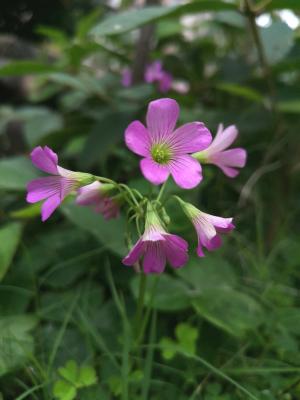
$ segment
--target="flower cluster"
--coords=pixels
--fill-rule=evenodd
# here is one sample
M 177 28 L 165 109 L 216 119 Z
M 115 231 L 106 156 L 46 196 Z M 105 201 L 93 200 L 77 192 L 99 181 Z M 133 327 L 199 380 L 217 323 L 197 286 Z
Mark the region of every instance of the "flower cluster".
M 162 62 L 158 60 L 148 65 L 146 68 L 144 76 L 144 81 L 147 83 L 157 83 L 159 91 L 162 93 L 166 93 L 170 90 L 173 80 L 173 78 L 171 74 L 163 69 Z M 132 84 L 132 72 L 129 68 L 125 68 L 122 72 L 121 84 L 125 87 L 130 87 Z
M 237 127 L 229 126 L 225 130 L 221 124 L 214 139 L 203 122 L 191 122 L 176 128 L 176 124 L 179 117 L 179 106 L 174 99 L 164 98 L 150 102 L 146 117 L 146 126 L 139 121 L 132 121 L 125 131 L 125 143 L 130 150 L 141 157 L 140 168 L 144 177 L 154 185 L 162 185 L 158 197 L 155 199 L 144 196 L 136 190 L 106 178 L 68 170 L 58 165 L 58 156 L 48 147 L 36 147 L 31 154 L 32 163 L 41 170 L 51 175 L 30 181 L 27 187 L 27 201 L 31 203 L 44 201 L 41 211 L 43 221 L 47 220 L 68 195 L 75 194 L 77 205 L 90 207 L 97 213 L 101 213 L 105 219 L 115 218 L 119 216 L 121 206 L 127 207 L 128 222 L 135 220 L 140 237 L 123 260 L 123 265 L 140 267 L 141 261 L 144 273 L 162 273 L 167 262 L 174 268 L 179 268 L 186 264 L 188 257 L 188 244 L 183 238 L 168 232 L 167 227 L 169 218 L 161 200 L 165 183 L 170 176 L 181 189 L 194 189 L 203 179 L 201 164 L 213 164 L 220 168 L 227 176 L 234 178 L 246 162 L 246 151 L 241 148 L 228 149 L 238 135 Z M 212 251 L 220 247 L 222 242 L 221 235 L 228 233 L 234 229 L 233 218 L 224 218 L 208 214 L 198 209 L 178 196 L 173 196 L 193 225 L 198 238 L 197 255 L 202 258 L 204 254 L 203 248 Z M 159 71 L 159 66 L 147 71 L 148 79 L 155 79 Z M 140 234 L 140 224 L 143 220 L 144 233 Z

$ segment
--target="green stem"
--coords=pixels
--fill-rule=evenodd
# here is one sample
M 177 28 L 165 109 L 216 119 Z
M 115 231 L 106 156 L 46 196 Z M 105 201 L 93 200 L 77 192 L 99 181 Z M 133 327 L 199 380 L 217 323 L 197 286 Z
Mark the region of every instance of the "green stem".
M 144 304 L 147 280 L 147 275 L 142 272 L 140 274 L 139 291 L 137 303 L 137 309 L 135 318 L 136 332 L 136 336 L 138 339 L 141 330 L 142 328 L 143 320 L 142 316 L 143 312 Z
M 165 189 L 167 182 L 167 180 L 166 180 L 161 187 L 157 198 L 156 200 L 158 203 L 161 199 Z

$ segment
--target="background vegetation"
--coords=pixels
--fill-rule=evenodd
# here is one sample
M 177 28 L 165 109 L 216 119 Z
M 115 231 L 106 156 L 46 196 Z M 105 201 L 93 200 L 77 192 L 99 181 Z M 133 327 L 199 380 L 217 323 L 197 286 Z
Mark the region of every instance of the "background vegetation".
M 299 187 L 300 39 L 299 22 L 300 4 L 298 0 L 270 0 L 252 1 L 198 0 L 183 4 L 136 6 L 127 1 L 121 4 L 99 4 L 95 1 L 20 2 L 15 0 L 1 3 L 0 30 L 0 191 L 0 398 L 41 400 L 174 399 L 233 400 L 237 399 L 288 400 L 300 398 L 299 206 Z M 140 82 L 139 77 L 147 61 L 160 59 L 176 80 L 188 86 L 187 94 L 174 89 L 167 94 L 181 104 L 181 122 L 203 120 L 215 134 L 218 123 L 236 124 L 240 131 L 239 144 L 248 150 L 248 163 L 237 179 L 229 179 L 213 166 L 204 168 L 205 179 L 198 188 L 187 193 L 185 197 L 212 214 L 235 217 L 237 227 L 220 250 L 201 259 L 192 256 L 188 265 L 178 272 L 168 270 L 155 282 L 149 278 L 143 315 L 146 326 L 144 336 L 137 342 L 133 335 L 138 279 L 133 270 L 122 265 L 120 260 L 126 253 L 123 236 L 123 218 L 106 223 L 87 209 L 68 202 L 46 223 L 40 223 L 39 206 L 25 204 L 25 184 L 39 173 L 31 166 L 28 155 L 33 146 L 47 144 L 60 154 L 60 164 L 71 169 L 91 172 L 133 185 L 143 191 L 148 191 L 148 184 L 141 178 L 137 158 L 126 149 L 123 142 L 124 129 L 131 120 L 144 117 L 148 101 L 162 96 L 154 86 Z M 190 246 L 195 247 L 193 228 L 171 204 L 169 212 L 176 223 L 172 230 L 190 237 Z M 137 84 L 129 88 L 121 87 L 121 72 L 124 67 L 132 68 Z M 177 189 L 169 184 L 168 193 Z

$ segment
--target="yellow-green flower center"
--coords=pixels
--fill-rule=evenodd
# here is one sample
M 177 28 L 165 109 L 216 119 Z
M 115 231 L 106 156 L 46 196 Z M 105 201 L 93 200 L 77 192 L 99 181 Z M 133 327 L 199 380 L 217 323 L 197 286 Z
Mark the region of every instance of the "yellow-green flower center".
M 170 150 L 168 146 L 164 144 L 156 144 L 152 146 L 151 153 L 153 160 L 160 164 L 167 164 L 170 160 L 172 155 Z

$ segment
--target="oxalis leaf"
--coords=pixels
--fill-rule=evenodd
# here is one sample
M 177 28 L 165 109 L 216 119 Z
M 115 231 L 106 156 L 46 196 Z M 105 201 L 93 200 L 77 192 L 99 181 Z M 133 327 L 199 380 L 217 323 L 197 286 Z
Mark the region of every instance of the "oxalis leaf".
M 124 218 L 120 217 L 119 218 L 107 221 L 101 215 L 97 214 L 87 207 L 80 207 L 74 204 L 67 204 L 61 207 L 63 214 L 76 225 L 92 234 L 107 248 L 116 254 L 123 256 L 126 254 L 127 250 L 125 246 L 124 239 L 125 223 Z
M 10 265 L 19 243 L 21 237 L 22 227 L 20 223 L 15 222 L 6 225 L 0 228 L 0 244 L 1 242 L 0 251 L 0 281 L 2 280 L 6 273 Z
M 28 332 L 33 329 L 37 321 L 34 316 L 26 315 L 16 315 L 18 316 L 0 317 L 0 376 L 5 374 L 23 364 L 30 356 L 33 353 L 34 345 L 33 337 Z

